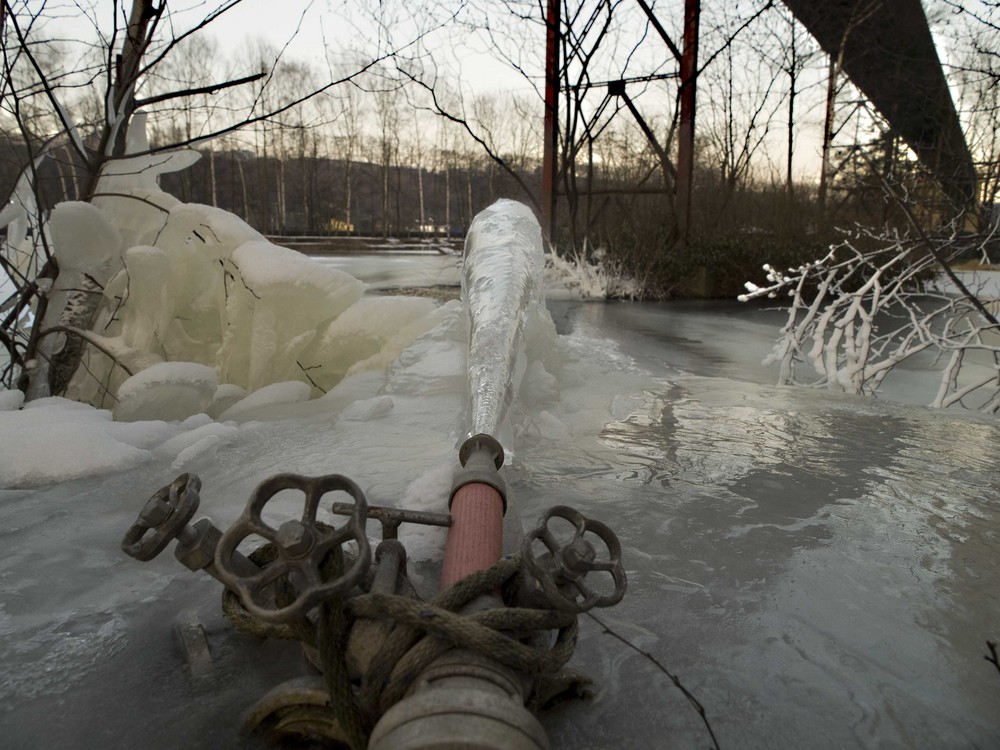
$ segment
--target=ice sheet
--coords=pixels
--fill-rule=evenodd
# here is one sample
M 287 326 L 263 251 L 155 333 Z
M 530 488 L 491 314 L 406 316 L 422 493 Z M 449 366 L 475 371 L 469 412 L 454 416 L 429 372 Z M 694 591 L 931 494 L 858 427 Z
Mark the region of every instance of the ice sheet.
M 995 549 L 1000 433 L 991 419 L 766 385 L 769 373 L 750 368 L 770 343 L 774 326 L 739 326 L 744 349 L 722 346 L 714 332 L 736 328 L 730 313 L 683 307 L 564 304 L 555 310 L 562 333 L 548 348 L 558 390 L 535 388 L 539 400 L 527 414 L 516 399 L 510 417 L 519 436 L 510 481 L 529 524 L 551 504 L 567 503 L 611 525 L 622 539 L 631 588 L 621 604 L 597 617 L 671 669 L 703 704 L 723 748 L 992 747 L 1000 743 L 995 710 L 999 675 L 983 657 L 1000 615 L 993 584 L 1000 576 Z M 47 420 L 50 442 L 75 422 L 109 430 L 121 445 L 142 445 L 151 457 L 133 468 L 69 480 L 55 471 L 28 490 L 0 491 L 0 525 L 5 530 L 0 623 L 0 684 L 5 700 L 0 729 L 11 747 L 241 747 L 236 732 L 241 712 L 274 684 L 299 672 L 299 653 L 236 634 L 219 615 L 217 583 L 184 571 L 169 555 L 145 565 L 124 559 L 117 550 L 123 531 L 152 491 L 192 465 L 204 476 L 202 510 L 224 527 L 238 515 L 254 485 L 274 472 L 344 473 L 360 482 L 372 502 L 442 510 L 458 440 L 463 431 L 465 312 L 452 302 L 442 323 L 408 346 L 387 372 L 369 371 L 345 378 L 323 398 L 286 406 L 284 419 L 207 427 L 202 416 L 180 423 L 116 423 L 89 407 L 48 398 L 19 412 Z M 702 720 L 669 678 L 585 617 L 573 665 L 596 679 L 594 702 L 570 704 L 543 718 L 555 749 L 708 747 Z M 219 679 L 209 691 L 188 681 L 171 632 L 174 621 L 192 611 L 205 623 Z M 400 532 L 414 559 L 433 559 L 440 548 L 440 531 L 404 528 Z M 215 436 L 220 440 L 208 460 L 178 458 Z M 38 664 L 60 678 L 37 683 L 23 677 Z M 393 408 L 376 417 L 387 397 Z

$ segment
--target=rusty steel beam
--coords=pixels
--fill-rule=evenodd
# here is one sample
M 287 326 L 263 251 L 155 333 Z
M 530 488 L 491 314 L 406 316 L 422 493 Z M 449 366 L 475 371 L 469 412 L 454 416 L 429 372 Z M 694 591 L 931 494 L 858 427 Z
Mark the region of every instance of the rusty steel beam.
M 679 238 L 682 246 L 687 244 L 690 231 L 693 174 L 694 170 L 694 150 L 697 74 L 698 32 L 700 9 L 700 0 L 685 0 L 683 48 L 680 64 L 681 85 L 680 90 L 680 109 L 678 133 L 678 155 L 676 189 L 676 210 Z
M 827 54 L 836 57 L 843 53 L 843 70 L 886 119 L 891 127 L 913 150 L 921 161 L 937 178 L 945 193 L 959 209 L 972 207 L 975 200 L 976 173 L 920 0 L 782 0 L 785 4 L 817 40 Z

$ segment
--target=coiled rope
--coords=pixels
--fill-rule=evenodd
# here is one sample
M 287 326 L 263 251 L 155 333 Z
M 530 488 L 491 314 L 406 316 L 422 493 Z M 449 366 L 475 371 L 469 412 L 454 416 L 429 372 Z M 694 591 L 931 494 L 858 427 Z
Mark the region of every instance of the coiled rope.
M 559 610 L 516 607 L 499 607 L 468 614 L 458 612 L 477 597 L 493 592 L 514 580 L 521 570 L 520 555 L 510 555 L 448 587 L 428 603 L 393 594 L 365 593 L 348 599 L 332 598 L 321 604 L 315 625 L 309 618 L 283 625 L 266 624 L 246 612 L 235 593 L 227 589 L 222 596 L 222 611 L 240 632 L 259 637 L 299 640 L 318 649 L 334 716 L 354 749 L 363 750 L 378 719 L 404 696 L 419 674 L 446 651 L 457 648 L 478 652 L 520 673 L 535 676 L 558 672 L 573 655 L 577 637 L 576 614 Z M 361 618 L 389 619 L 395 624 L 362 675 L 360 691 L 353 688 L 346 665 L 347 639 L 354 622 Z M 343 556 L 330 554 L 324 564 L 324 580 L 331 580 L 341 574 Z M 274 560 L 277 554 L 272 545 L 265 545 L 251 554 L 250 559 L 262 568 Z M 549 648 L 528 645 L 521 640 L 540 641 L 533 636 L 548 630 L 558 631 Z M 279 606 L 294 598 L 286 582 L 279 582 L 274 597 Z
M 338 722 L 355 750 L 363 750 L 375 722 L 401 698 L 420 673 L 447 650 L 460 648 L 478 652 L 518 672 L 534 676 L 558 672 L 571 657 L 577 641 L 577 615 L 563 611 L 514 607 L 500 607 L 463 615 L 458 612 L 477 597 L 488 594 L 513 581 L 521 569 L 520 556 L 512 555 L 455 583 L 428 602 L 386 593 L 367 593 L 347 599 L 330 599 L 320 606 L 315 626 L 308 618 L 294 624 L 274 625 L 259 621 L 242 608 L 235 593 L 226 589 L 223 595 L 223 612 L 239 631 L 256 636 L 299 640 L 318 648 L 332 709 Z M 346 664 L 347 639 L 354 621 L 364 618 L 389 619 L 395 624 L 363 674 L 358 692 L 351 685 Z M 250 555 L 251 560 L 262 567 L 274 560 L 277 551 L 267 544 Z M 550 630 L 558 631 L 549 648 L 528 645 L 521 640 L 539 641 L 531 636 Z M 339 575 L 341 565 L 330 555 L 323 570 L 326 581 Z M 277 604 L 292 597 L 286 583 L 276 589 Z

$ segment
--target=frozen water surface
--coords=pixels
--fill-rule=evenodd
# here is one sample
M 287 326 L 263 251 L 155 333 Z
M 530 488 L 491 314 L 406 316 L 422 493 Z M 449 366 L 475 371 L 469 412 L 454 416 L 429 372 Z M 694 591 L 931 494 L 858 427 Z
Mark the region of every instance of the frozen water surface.
M 702 703 L 722 748 L 988 748 L 1000 746 L 1000 674 L 983 657 L 1000 624 L 997 498 L 1000 434 L 994 421 L 967 414 L 767 385 L 773 374 L 759 366 L 781 318 L 744 308 L 551 302 L 558 336 L 545 329 L 526 344 L 526 363 L 509 420 L 517 451 L 508 477 L 528 525 L 551 504 L 567 503 L 612 525 L 623 543 L 630 590 L 620 606 L 596 613 L 609 626 L 667 666 Z M 121 537 L 150 493 L 185 469 L 203 477 L 202 511 L 224 526 L 236 518 L 255 484 L 275 472 L 344 473 L 361 483 L 372 502 L 433 509 L 443 507 L 456 443 L 465 432 L 467 328 L 458 302 L 421 314 L 437 316 L 387 365 L 348 373 L 324 396 L 301 402 L 281 384 L 237 421 L 112 422 L 106 413 L 52 399 L 18 412 L 16 397 L 0 399 L 0 421 L 36 416 L 33 449 L 16 440 L 16 465 L 32 468 L 1 492 L 0 727 L 6 748 L 235 748 L 240 713 L 271 686 L 303 669 L 294 647 L 235 635 L 218 610 L 219 585 L 205 575 L 188 573 L 167 552 L 151 563 L 137 563 L 118 551 Z M 655 666 L 583 616 L 581 641 L 571 664 L 596 679 L 595 701 L 564 705 L 543 719 L 555 748 L 703 748 L 710 745 L 703 723 L 679 690 Z M 206 626 L 215 668 L 214 682 L 190 680 L 172 631 L 175 620 L 195 616 Z M 418 559 L 433 559 L 442 541 L 438 530 L 410 531 L 403 534 Z M 425 587 L 431 575 L 423 564 L 416 572 Z

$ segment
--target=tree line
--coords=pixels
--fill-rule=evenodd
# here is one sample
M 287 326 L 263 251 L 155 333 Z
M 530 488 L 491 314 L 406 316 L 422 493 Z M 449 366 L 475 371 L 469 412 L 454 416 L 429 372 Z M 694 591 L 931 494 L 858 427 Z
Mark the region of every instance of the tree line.
M 473 214 L 500 196 L 539 203 L 543 104 L 538 75 L 545 22 L 535 4 L 511 0 L 499 8 L 467 4 L 439 27 L 430 22 L 392 50 L 368 53 L 348 49 L 335 60 L 303 60 L 287 49 L 256 38 L 223 50 L 211 29 L 225 25 L 226 2 L 187 32 L 159 39 L 155 28 L 166 6 L 143 1 L 130 4 L 135 28 L 148 34 L 146 56 L 128 85 L 113 93 L 132 111 L 145 112 L 152 148 L 196 147 L 204 158 L 189 171 L 163 177 L 163 186 L 180 198 L 224 207 L 268 234 L 357 234 L 462 233 Z M 826 227 L 888 220 L 892 210 L 876 197 L 888 177 L 932 207 L 939 198 L 906 147 L 843 75 L 836 56 L 825 55 L 786 9 L 770 0 L 702 5 L 692 230 L 701 242 L 752 235 L 812 236 Z M 634 7 L 602 0 L 565 0 L 561 54 L 562 110 L 557 247 L 646 255 L 659 263 L 670 250 L 672 163 L 676 158 L 677 80 L 647 18 Z M 45 36 L 46 12 L 6 1 L 4 36 L 7 81 L 0 116 L 0 192 L 8 194 L 25 164 L 44 148 L 48 159 L 39 168 L 38 190 L 43 204 L 86 198 L 97 167 L 124 147 L 121 127 L 108 147 L 106 46 L 95 40 L 83 53 L 68 42 Z M 939 33 L 958 104 L 980 172 L 980 204 L 993 205 L 1000 187 L 995 9 L 990 5 L 940 0 L 927 6 L 932 25 Z M 524 86 L 516 91 L 471 90 L 457 82 L 451 42 L 472 30 L 485 35 L 493 54 L 521 74 Z M 677 35 L 680 13 L 674 2 L 656 10 L 668 34 Z M 607 95 L 612 81 L 627 82 L 628 99 Z M 418 9 L 431 18 L 449 8 L 444 3 Z M 120 60 L 129 60 L 128 34 L 121 42 Z

